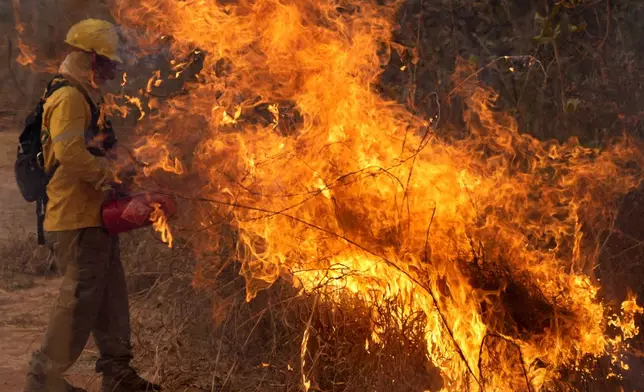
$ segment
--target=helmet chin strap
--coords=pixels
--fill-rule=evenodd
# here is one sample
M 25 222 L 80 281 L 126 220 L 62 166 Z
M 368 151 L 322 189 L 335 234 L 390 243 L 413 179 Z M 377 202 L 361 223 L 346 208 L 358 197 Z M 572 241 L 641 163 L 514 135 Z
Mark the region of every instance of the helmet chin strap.
M 96 77 L 97 73 L 99 73 L 98 67 L 97 54 L 96 52 L 92 51 L 92 59 L 90 77 L 90 82 L 93 87 L 96 88 L 98 87 L 96 81 Z
M 96 74 L 94 70 L 92 69 L 90 73 L 90 78 L 89 82 L 93 89 L 99 89 L 99 85 L 96 82 L 95 74 Z
M 96 82 L 96 76 L 98 72 L 98 68 L 96 58 L 97 54 L 94 52 L 92 52 L 92 61 L 91 65 L 89 82 L 92 87 L 96 89 L 100 88 Z
M 92 58 L 90 78 L 90 82 L 94 88 L 98 88 L 97 80 L 100 79 L 101 81 L 111 79 L 110 75 L 106 74 L 107 70 L 103 67 L 111 66 L 112 67 L 111 63 L 107 65 L 103 59 L 99 58 L 100 55 L 94 51 L 92 51 Z M 113 73 L 115 71 L 111 70 L 109 71 Z

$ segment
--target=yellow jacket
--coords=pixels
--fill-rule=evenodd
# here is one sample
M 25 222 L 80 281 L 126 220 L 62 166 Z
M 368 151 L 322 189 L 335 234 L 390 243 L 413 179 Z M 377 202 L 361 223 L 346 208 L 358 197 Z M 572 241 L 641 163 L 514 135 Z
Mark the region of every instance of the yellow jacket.
M 43 152 L 45 163 L 45 169 L 48 173 L 57 161 L 59 165 L 47 187 L 48 202 L 45 216 L 44 227 L 45 231 L 59 231 L 102 226 L 101 207 L 106 197 L 107 183 L 113 176 L 106 159 L 95 156 L 89 153 L 86 147 L 84 134 L 91 122 L 91 110 L 83 94 L 76 87 L 66 86 L 55 91 L 47 100 L 44 106 L 42 133 Z M 64 74 L 65 78 L 73 82 L 78 81 L 78 75 Z M 71 68 L 61 69 L 69 72 Z

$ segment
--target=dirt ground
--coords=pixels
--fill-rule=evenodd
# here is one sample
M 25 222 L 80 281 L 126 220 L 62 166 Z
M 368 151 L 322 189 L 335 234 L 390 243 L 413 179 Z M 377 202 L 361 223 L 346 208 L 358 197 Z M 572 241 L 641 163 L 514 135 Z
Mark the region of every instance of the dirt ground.
M 46 326 L 50 307 L 56 296 L 56 292 L 60 283 L 60 278 L 37 278 L 33 287 L 10 292 L 0 289 L 0 389 L 4 392 L 18 392 L 22 391 L 27 364 L 33 350 L 37 349 Z M 90 391 L 97 391 L 99 382 L 93 371 L 93 363 L 97 355 L 96 346 L 90 341 L 80 360 L 68 373 L 68 379 L 76 385 L 85 387 Z

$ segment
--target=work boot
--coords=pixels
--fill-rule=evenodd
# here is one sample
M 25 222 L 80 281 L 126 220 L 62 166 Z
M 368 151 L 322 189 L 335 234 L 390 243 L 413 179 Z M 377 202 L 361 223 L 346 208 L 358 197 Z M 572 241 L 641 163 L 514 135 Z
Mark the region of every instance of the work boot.
M 126 368 L 126 369 L 114 372 L 104 372 L 102 381 L 101 392 L 154 392 L 161 391 L 160 385 L 155 384 L 146 380 L 139 376 L 135 370 L 131 368 Z
M 76 387 L 70 384 L 67 380 L 62 377 L 52 378 L 46 378 L 42 376 L 29 373 L 25 383 L 24 392 L 87 392 L 85 389 Z

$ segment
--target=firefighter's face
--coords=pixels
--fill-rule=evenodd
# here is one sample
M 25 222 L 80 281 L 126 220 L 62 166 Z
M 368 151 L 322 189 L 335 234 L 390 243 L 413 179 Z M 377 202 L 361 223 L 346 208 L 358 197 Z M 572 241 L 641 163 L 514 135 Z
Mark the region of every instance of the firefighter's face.
M 94 82 L 98 84 L 102 84 L 107 81 L 114 79 L 116 75 L 117 63 L 113 61 L 106 57 L 96 54 L 94 54 L 92 66 L 94 77 Z

